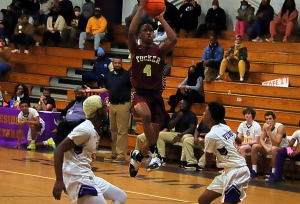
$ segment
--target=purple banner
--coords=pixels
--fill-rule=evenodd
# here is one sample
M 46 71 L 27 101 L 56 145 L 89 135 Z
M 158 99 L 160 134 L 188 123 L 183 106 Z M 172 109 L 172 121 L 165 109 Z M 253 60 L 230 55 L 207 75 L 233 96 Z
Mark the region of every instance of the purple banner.
M 18 132 L 19 128 L 18 121 L 18 115 L 21 111 L 18 109 L 8 108 L 4 108 L 0 107 L 0 137 L 9 138 L 13 138 L 17 139 L 18 137 Z M 36 141 L 44 141 L 50 138 L 51 136 L 55 141 L 56 137 L 56 134 L 57 126 L 61 119 L 61 114 L 59 113 L 45 112 L 41 111 L 40 113 L 39 111 L 39 117 L 43 119 L 45 123 L 45 129 L 42 135 L 39 135 Z M 25 124 L 23 127 L 23 134 L 21 139 L 23 140 L 23 139 L 27 140 L 28 129 L 28 125 Z

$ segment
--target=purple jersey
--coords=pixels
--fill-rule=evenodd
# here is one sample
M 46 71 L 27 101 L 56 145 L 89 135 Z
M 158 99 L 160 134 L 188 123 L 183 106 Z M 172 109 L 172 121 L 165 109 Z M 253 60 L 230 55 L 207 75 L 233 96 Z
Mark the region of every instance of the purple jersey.
M 133 87 L 136 88 L 152 90 L 163 90 L 163 86 L 162 81 L 164 74 L 163 75 L 165 61 L 158 46 L 154 45 L 151 47 L 146 47 L 139 45 L 138 45 L 135 51 L 135 55 L 132 61 L 132 77 L 131 79 Z

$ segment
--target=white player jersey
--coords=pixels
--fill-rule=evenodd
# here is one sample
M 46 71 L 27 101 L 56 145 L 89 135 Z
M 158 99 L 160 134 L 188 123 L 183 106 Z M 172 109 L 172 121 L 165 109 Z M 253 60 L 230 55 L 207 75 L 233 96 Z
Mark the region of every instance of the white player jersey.
M 243 121 L 239 126 L 237 132 L 242 134 L 244 137 L 244 142 L 251 142 L 255 141 L 255 137 L 260 137 L 261 135 L 261 126 L 255 121 L 253 121 L 251 125 L 248 125 L 246 121 Z
M 18 114 L 18 123 L 19 123 L 23 121 L 34 121 L 35 116 L 36 117 L 39 117 L 39 119 L 41 124 L 42 124 L 43 127 L 45 127 L 45 123 L 41 117 L 38 116 L 40 115 L 39 114 L 36 109 L 32 108 L 29 108 L 29 111 L 28 115 L 24 115 L 22 111 Z
M 237 150 L 234 145 L 235 140 L 236 138 L 236 134 L 232 132 L 232 131 L 229 126 L 223 124 L 219 124 L 212 127 L 209 133 L 206 134 L 205 139 L 205 149 L 204 151 L 209 153 L 213 153 L 215 154 L 217 158 L 217 162 L 216 163 L 218 168 L 233 168 L 246 166 L 246 162 L 244 158 L 238 154 Z
M 294 138 L 299 144 L 300 140 L 300 130 L 298 130 L 294 132 L 292 136 L 293 140 Z
M 64 154 L 63 172 L 71 175 L 92 176 L 94 175 L 91 169 L 91 163 L 93 162 L 93 158 L 95 158 L 98 142 L 100 138 L 93 125 L 91 121 L 87 120 L 78 125 L 75 129 L 74 127 L 73 131 L 67 136 L 78 146 L 70 150 Z
M 287 138 L 287 134 L 285 133 L 282 138 L 282 140 L 279 146 L 283 148 L 286 148 L 288 146 L 289 142 Z M 274 136 L 276 137 L 278 129 L 278 127 L 282 126 L 283 124 L 276 122 L 275 125 L 275 127 L 272 131 L 273 136 Z M 269 138 L 268 132 L 267 135 Z M 271 138 L 270 141 L 271 143 Z

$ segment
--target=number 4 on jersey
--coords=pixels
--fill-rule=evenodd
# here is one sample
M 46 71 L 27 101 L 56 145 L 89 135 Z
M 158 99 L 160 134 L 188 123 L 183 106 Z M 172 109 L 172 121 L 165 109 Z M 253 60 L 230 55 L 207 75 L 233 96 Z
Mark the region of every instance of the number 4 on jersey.
M 151 66 L 152 65 L 148 64 L 144 67 L 143 72 L 144 73 L 147 75 L 145 76 L 151 76 Z

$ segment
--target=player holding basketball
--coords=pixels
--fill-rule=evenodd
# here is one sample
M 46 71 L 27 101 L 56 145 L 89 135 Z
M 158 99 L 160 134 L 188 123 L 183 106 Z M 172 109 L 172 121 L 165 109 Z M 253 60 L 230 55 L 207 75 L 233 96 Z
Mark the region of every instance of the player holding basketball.
M 129 171 L 131 177 L 135 177 L 138 172 L 140 164 L 143 158 L 148 155 L 149 150 L 152 154 L 152 158 L 147 169 L 148 171 L 158 169 L 162 163 L 162 159 L 158 153 L 156 145 L 160 127 L 164 122 L 165 109 L 162 94 L 163 84 L 162 82 L 164 66 L 164 59 L 167 53 L 172 50 L 177 41 L 176 35 L 163 17 L 164 12 L 154 18 L 159 21 L 160 21 L 167 34 L 168 38 L 165 43 L 158 46 L 153 43 L 154 34 L 153 27 L 149 24 L 145 24 L 141 26 L 138 35 L 141 41 L 141 45 L 138 45 L 136 41 L 136 36 L 139 24 L 141 13 L 147 2 L 147 0 L 140 0 L 140 3 L 137 12 L 133 18 L 129 29 L 128 42 L 128 47 L 132 57 L 132 84 L 135 90 L 135 94 L 132 103 L 133 106 L 132 113 L 142 118 L 143 129 L 148 142 L 141 150 L 141 152 L 134 150 L 130 152 L 130 158 Z
M 62 191 L 64 191 L 68 196 L 71 203 L 84 204 L 94 204 L 107 203 L 104 199 L 112 200 L 112 204 L 123 204 L 126 202 L 127 196 L 125 192 L 101 178 L 95 176 L 91 168 L 91 164 L 95 158 L 98 142 L 100 138 L 96 130 L 100 127 L 102 119 L 106 116 L 106 110 L 105 106 L 102 106 L 101 96 L 95 95 L 86 99 L 83 104 L 83 110 L 86 116 L 86 120 L 74 128 L 72 132 L 58 145 L 54 155 L 54 165 L 56 177 L 56 181 L 52 192 L 55 199 L 60 200 Z
M 250 173 L 244 158 L 238 154 L 237 150 L 234 146 L 234 142 L 240 145 L 241 140 L 228 126 L 220 123 L 225 117 L 225 110 L 224 106 L 216 102 L 210 102 L 207 106 L 202 118 L 204 123 L 209 127 L 210 131 L 205 137 L 205 149 L 206 165 L 211 167 L 214 154 L 216 157 L 216 163 L 218 168 L 224 168 L 224 172 L 220 175 L 215 177 L 212 182 L 198 199 L 199 204 L 209 204 L 218 197 L 222 196 L 221 204 L 236 204 L 244 199 L 246 196 L 245 190 L 247 189 L 250 177 Z

